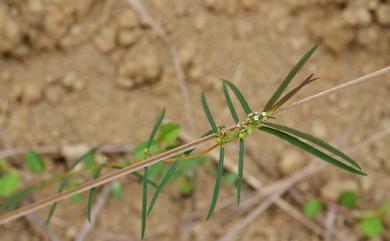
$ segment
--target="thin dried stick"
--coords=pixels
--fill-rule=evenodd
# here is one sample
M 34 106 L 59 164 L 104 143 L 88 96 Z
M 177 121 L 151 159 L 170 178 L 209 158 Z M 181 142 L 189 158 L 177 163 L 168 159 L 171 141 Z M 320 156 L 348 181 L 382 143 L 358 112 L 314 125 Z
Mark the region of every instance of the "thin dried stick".
M 331 205 L 327 213 L 325 222 L 326 232 L 324 235 L 324 241 L 331 241 L 331 233 L 334 232 L 335 228 L 335 223 L 337 215 L 336 211 L 332 205 Z
M 390 66 L 381 69 L 353 80 L 326 90 L 305 98 L 289 105 L 281 108 L 272 114 L 276 114 L 294 108 L 299 105 L 309 102 L 320 97 L 323 97 L 337 91 L 357 85 L 368 80 L 372 79 L 390 72 Z
M 32 204 L 23 207 L 0 216 L 0 225 L 30 213 L 67 198 L 75 194 L 83 192 L 88 190 L 92 188 L 100 186 L 119 178 L 141 169 L 147 167 L 171 157 L 175 155 L 180 154 L 184 152 L 192 149 L 213 139 L 214 139 L 214 134 L 201 138 L 178 147 L 145 160 L 136 164 L 123 169 L 114 171 L 106 175 L 94 180 L 88 181 L 81 185 L 77 188 L 60 194 L 56 194 Z M 361 83 L 370 79 L 386 73 L 389 71 L 390 67 L 387 67 L 380 71 L 375 72 L 367 76 L 357 79 Z M 331 91 L 326 94 L 336 91 L 340 88 L 336 87 Z M 352 86 L 347 83 L 342 85 L 345 89 L 347 86 Z M 356 80 L 352 80 L 351 82 L 356 84 Z M 308 103 L 308 100 L 304 101 Z M 234 129 L 234 126 L 230 127 Z
M 174 43 L 165 32 L 160 25 L 150 14 L 139 0 L 127 0 L 132 7 L 140 16 L 144 23 L 150 26 L 155 33 L 161 38 L 164 43 L 168 48 L 171 56 L 177 78 L 179 81 L 180 89 L 182 97 L 184 103 L 184 107 L 186 114 L 187 123 L 189 123 L 189 128 L 191 135 L 194 135 L 194 130 L 193 113 L 192 106 L 190 102 L 189 93 L 186 79 L 175 44 Z

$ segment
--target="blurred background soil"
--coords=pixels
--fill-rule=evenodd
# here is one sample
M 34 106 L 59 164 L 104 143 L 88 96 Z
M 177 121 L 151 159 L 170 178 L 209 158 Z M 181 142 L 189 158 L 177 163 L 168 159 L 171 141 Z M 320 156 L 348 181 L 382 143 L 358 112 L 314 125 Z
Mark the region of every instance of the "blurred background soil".
M 106 144 L 136 144 L 146 138 L 162 108 L 166 106 L 168 119 L 181 124 L 187 133 L 191 132 L 180 87 L 168 48 L 150 27 L 145 24 L 125 0 L 1 0 L 0 5 L 0 127 L 13 147 L 34 147 L 43 145 Z M 160 23 L 175 45 L 186 76 L 194 124 L 194 136 L 199 136 L 209 128 L 199 101 L 200 92 L 205 92 L 217 122 L 229 125 L 232 121 L 222 95 L 220 78 L 229 79 L 241 88 L 254 109 L 260 110 L 291 67 L 313 45 L 318 42 L 321 46 L 296 80 L 295 84 L 311 73 L 321 78 L 299 93 L 295 100 L 390 65 L 390 2 L 385 0 L 200 0 L 196 1 L 148 0 L 142 2 L 156 21 Z M 313 134 L 330 142 L 338 139 L 347 128 L 354 128 L 345 146 L 353 146 L 374 135 L 390 128 L 390 79 L 387 75 L 353 88 L 336 93 L 276 116 L 278 122 Z M 211 220 L 204 222 L 215 178 L 206 165 L 199 170 L 199 189 L 195 198 L 182 197 L 172 184 L 161 197 L 148 221 L 148 240 L 216 240 L 242 220 L 248 212 L 241 214 L 234 212 L 237 206 L 215 214 Z M 369 175 L 363 178 L 347 174 L 331 166 L 296 186 L 302 198 L 319 197 L 331 201 L 343 186 L 359 193 L 358 209 L 367 210 L 377 207 L 390 198 L 390 140 L 387 138 L 352 155 Z M 311 159 L 308 155 L 272 137 L 260 133 L 248 139 L 247 172 L 267 184 L 300 170 Z M 110 200 L 101 213 L 94 228 L 85 240 L 137 240 L 139 236 L 141 183 L 129 178 L 125 188 L 124 201 Z M 278 207 L 272 207 L 249 226 L 234 240 L 320 240 L 322 239 Z M 52 226 L 63 240 L 73 240 L 86 219 L 84 205 L 64 201 L 59 208 Z M 42 236 L 23 218 L 1 227 L 1 240 L 42 240 Z M 358 223 L 348 216 L 338 216 L 335 226 L 353 240 L 363 240 Z M 235 198 L 235 187 L 224 185 L 219 203 Z M 227 147 L 228 157 L 236 161 L 238 148 L 233 144 Z M 54 160 L 49 158 L 48 165 L 54 172 L 62 170 Z M 300 205 L 284 196 L 292 204 L 301 210 Z M 379 240 L 390 240 L 388 232 Z M 55 187 L 46 191 L 46 196 L 55 191 Z M 390 221 L 388 216 L 385 225 L 390 228 Z M 251 188 L 247 187 L 244 192 L 251 193 Z M 44 215 L 47 210 L 38 213 Z

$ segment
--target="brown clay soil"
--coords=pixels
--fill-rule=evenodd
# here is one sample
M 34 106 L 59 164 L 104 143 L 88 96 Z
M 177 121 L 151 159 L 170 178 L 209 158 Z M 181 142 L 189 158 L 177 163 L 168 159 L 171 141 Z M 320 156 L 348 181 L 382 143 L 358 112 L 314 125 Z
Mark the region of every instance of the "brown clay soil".
M 79 144 L 135 144 L 145 139 L 162 108 L 166 106 L 168 119 L 181 124 L 186 132 L 190 131 L 180 87 L 167 46 L 124 0 L 2 0 L 0 4 L 0 127 L 4 134 L 3 141 L 8 141 L 12 147 L 33 147 L 45 145 L 65 146 Z M 390 2 L 386 0 L 302 0 L 298 1 L 216 0 L 183 1 L 177 0 L 149 0 L 142 2 L 156 21 L 160 23 L 177 48 L 185 74 L 194 125 L 194 133 L 198 136 L 209 128 L 199 101 L 200 92 L 205 92 L 218 123 L 232 124 L 221 90 L 220 78 L 231 80 L 241 88 L 254 109 L 260 110 L 287 72 L 306 50 L 315 43 L 320 43 L 320 48 L 295 81 L 301 80 L 311 72 L 321 78 L 297 95 L 295 100 L 390 65 Z M 348 127 L 352 130 L 344 147 L 350 147 L 390 128 L 390 75 L 377 79 L 312 102 L 277 116 L 278 122 L 309 132 L 330 142 L 339 139 Z M 282 197 L 299 210 L 303 207 L 298 201 L 316 197 L 332 204 L 340 190 L 346 189 L 358 192 L 359 200 L 356 211 L 346 211 L 336 217 L 335 228 L 351 240 L 365 240 L 360 232 L 359 217 L 366 212 L 377 208 L 390 198 L 390 139 L 386 138 L 353 154 L 369 175 L 363 178 L 344 173 L 332 166 L 296 186 L 296 192 Z M 239 214 L 234 204 L 216 213 L 210 221 L 204 221 L 214 183 L 210 164 L 199 169 L 195 197 L 182 197 L 174 183 L 161 196 L 148 222 L 147 240 L 217 240 L 241 222 L 254 209 Z M 300 170 L 310 160 L 310 156 L 270 136 L 259 133 L 247 140 L 247 150 L 252 154 L 247 157 L 246 171 L 266 185 Z M 133 179 L 125 179 L 125 195 L 122 202 L 110 198 L 101 212 L 94 228 L 85 240 L 139 240 L 141 184 Z M 279 207 L 273 206 L 247 226 L 234 240 L 323 240 Z M 64 200 L 59 207 L 51 226 L 61 240 L 73 240 L 86 220 L 85 205 Z M 22 218 L 0 227 L 0 240 L 42 240 L 46 238 L 26 220 Z M 235 199 L 235 188 L 224 184 L 219 205 Z M 64 169 L 60 161 L 48 157 L 44 158 L 51 172 L 59 172 Z M 389 240 L 390 215 L 386 215 L 384 223 L 386 230 L 381 240 Z M 227 157 L 237 160 L 237 147 L 229 144 Z M 37 200 L 54 192 L 57 187 L 51 187 L 37 195 L 32 196 Z M 22 163 L 22 159 L 14 158 L 12 163 Z M 247 186 L 244 193 L 248 194 L 254 191 Z M 48 210 L 37 212 L 43 216 Z M 37 181 L 30 175 L 28 181 Z

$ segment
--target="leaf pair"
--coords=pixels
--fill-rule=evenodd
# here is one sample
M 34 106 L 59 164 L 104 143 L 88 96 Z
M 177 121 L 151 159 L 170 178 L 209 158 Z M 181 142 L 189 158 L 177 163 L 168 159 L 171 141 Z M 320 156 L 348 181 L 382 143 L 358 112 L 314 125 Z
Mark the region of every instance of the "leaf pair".
M 313 54 L 316 50 L 318 47 L 318 45 L 316 45 L 306 52 L 306 53 L 290 71 L 283 81 L 266 104 L 264 110 L 262 111 L 267 112 L 271 112 L 277 109 L 278 108 L 294 95 L 303 87 L 308 84 L 317 79 L 318 78 L 313 78 L 312 79 L 313 75 L 311 75 L 297 87 L 291 91 L 284 97 L 278 102 L 277 102 L 291 81 Z
M 143 183 L 142 196 L 142 201 L 141 206 L 142 204 L 141 217 L 141 239 L 143 239 L 145 235 L 146 227 L 146 221 L 148 210 L 147 202 L 148 196 L 148 169 L 146 166 L 144 169 Z M 146 151 L 145 149 L 146 154 L 146 158 L 148 158 L 148 154 L 149 150 L 151 147 L 155 138 L 155 136 L 157 132 L 160 127 L 165 116 L 165 109 L 163 109 L 163 110 L 155 125 L 154 126 L 147 142 Z
M 232 91 L 233 91 L 240 103 L 243 109 L 247 115 L 251 113 L 252 112 L 247 102 L 238 88 L 232 83 L 226 80 L 223 80 L 223 90 L 225 98 L 231 114 L 236 124 L 239 124 L 239 120 L 230 96 L 227 86 L 228 85 Z M 237 187 L 236 196 L 238 206 L 240 204 L 240 200 L 243 182 L 244 170 L 244 139 L 240 137 L 239 144 L 239 161 L 238 170 Z
M 207 220 L 211 217 L 215 208 L 218 199 L 219 193 L 221 186 L 222 174 L 223 176 L 224 149 L 221 145 L 220 150 L 219 159 L 217 167 L 217 174 L 215 182 L 213 194 L 212 198 L 208 212 L 206 219 Z M 219 130 L 209 109 L 205 95 L 202 92 L 201 97 L 201 102 L 205 113 L 210 125 L 216 134 L 220 131 Z
M 311 154 L 319 158 L 344 170 L 356 174 L 365 176 L 366 174 L 359 170 L 361 168 L 353 160 L 351 161 L 349 157 L 347 157 L 348 162 L 350 162 L 359 168 L 354 168 L 339 161 L 329 155 L 302 141 L 293 136 L 274 128 L 264 126 L 259 128 L 260 130 L 273 135 L 288 142 L 293 145 L 298 147 Z M 273 124 L 267 123 L 268 126 L 278 127 L 286 131 L 292 132 L 303 138 L 316 144 L 320 146 L 334 154 L 338 156 L 344 157 L 345 155 L 340 151 L 316 138 L 309 135 L 290 128 Z

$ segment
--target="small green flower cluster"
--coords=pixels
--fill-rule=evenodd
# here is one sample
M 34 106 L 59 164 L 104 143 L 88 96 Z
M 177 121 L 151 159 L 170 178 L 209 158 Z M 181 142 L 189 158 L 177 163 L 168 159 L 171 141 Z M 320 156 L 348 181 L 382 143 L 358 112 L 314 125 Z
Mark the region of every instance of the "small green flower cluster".
M 239 123 L 233 128 L 231 129 L 224 128 L 220 129 L 219 130 L 216 137 L 217 144 L 221 145 L 229 143 L 237 139 L 242 139 L 249 135 L 253 133 L 253 129 L 255 129 L 259 127 L 267 121 L 269 116 L 268 112 L 263 112 L 260 114 L 257 112 L 252 112 L 248 114 L 248 115 L 245 122 Z

